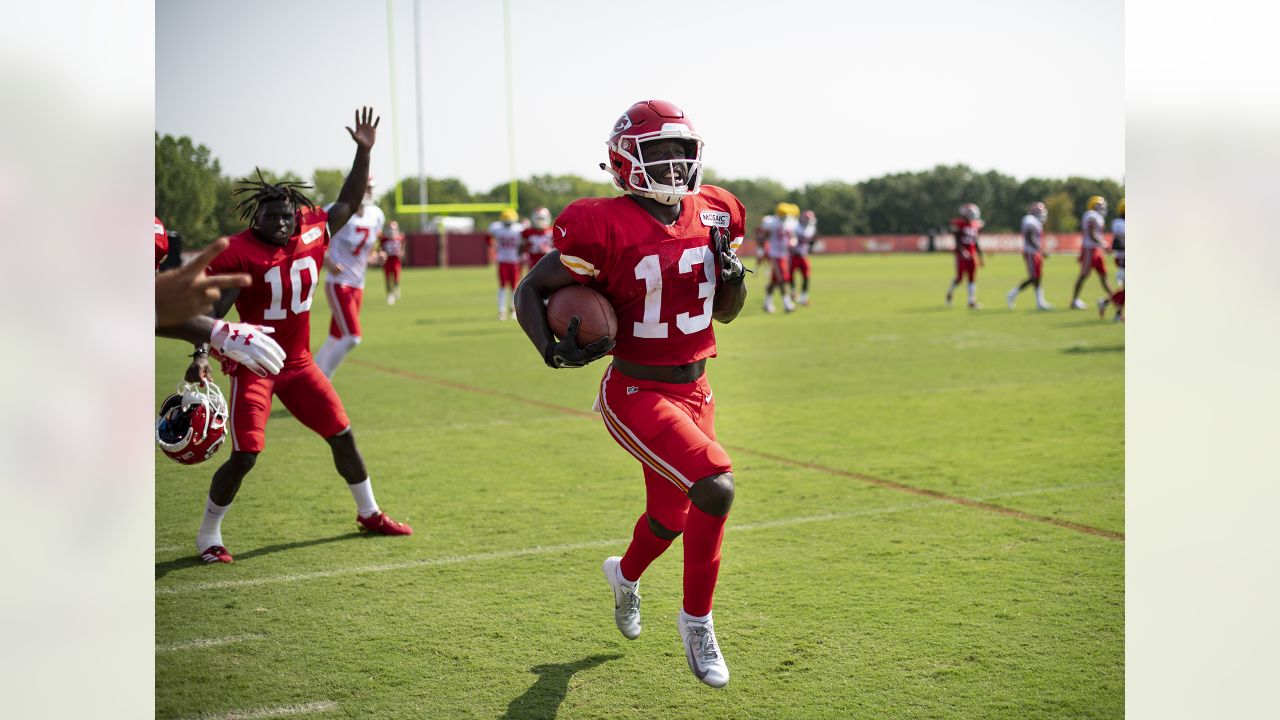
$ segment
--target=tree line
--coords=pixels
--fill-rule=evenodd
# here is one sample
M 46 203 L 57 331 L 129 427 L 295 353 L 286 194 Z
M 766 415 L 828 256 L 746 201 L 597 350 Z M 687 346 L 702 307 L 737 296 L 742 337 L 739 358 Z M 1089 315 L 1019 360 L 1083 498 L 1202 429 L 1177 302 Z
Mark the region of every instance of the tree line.
M 928 170 L 890 174 L 856 182 L 828 181 L 791 189 L 771 179 L 729 179 L 707 169 L 705 182 L 723 187 L 744 202 L 752 226 L 780 202 L 791 202 L 816 213 L 820 234 L 835 235 L 943 233 L 962 202 L 978 203 L 989 232 L 1016 231 L 1029 202 L 1045 201 L 1048 212 L 1046 229 L 1052 232 L 1075 232 L 1088 196 L 1103 195 L 1114 207 L 1124 194 L 1124 183 L 1108 178 L 1030 178 L 1023 181 L 995 171 L 979 172 L 965 165 L 940 165 Z M 182 233 L 184 248 L 200 248 L 218 237 L 242 231 L 248 224 L 235 213 L 235 179 L 223 175 L 218 161 L 206 146 L 194 143 L 190 138 L 155 134 L 155 212 L 169 227 Z M 573 175 L 536 175 L 518 181 L 518 212 L 525 218 L 537 207 L 548 207 L 554 215 L 577 198 L 619 195 L 619 191 L 608 178 L 596 182 Z M 457 178 L 427 178 L 427 193 L 430 203 L 503 202 L 508 198 L 507 182 L 474 194 Z M 309 195 L 319 206 L 336 200 L 346 169 L 316 169 L 310 178 L 261 169 L 267 181 L 309 181 L 315 186 Z M 419 227 L 421 216 L 395 213 L 395 186 L 379 186 L 378 202 L 387 215 L 410 231 Z M 407 204 L 421 203 L 417 178 L 401 179 L 403 201 Z M 497 219 L 497 213 L 473 213 L 478 229 Z

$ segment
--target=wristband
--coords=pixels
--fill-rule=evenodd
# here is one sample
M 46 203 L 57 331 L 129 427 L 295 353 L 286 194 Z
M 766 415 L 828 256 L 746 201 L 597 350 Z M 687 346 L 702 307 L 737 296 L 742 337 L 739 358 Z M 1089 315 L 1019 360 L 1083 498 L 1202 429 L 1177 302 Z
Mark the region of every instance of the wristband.
M 207 356 L 209 352 L 206 345 L 201 345 L 196 347 L 194 351 L 190 356 L 194 359 L 200 356 Z

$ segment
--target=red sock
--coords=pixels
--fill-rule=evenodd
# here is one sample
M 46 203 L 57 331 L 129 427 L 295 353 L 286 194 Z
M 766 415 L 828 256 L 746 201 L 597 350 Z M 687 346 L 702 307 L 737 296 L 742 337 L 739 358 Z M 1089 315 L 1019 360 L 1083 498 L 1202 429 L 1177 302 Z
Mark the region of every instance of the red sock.
M 712 516 L 694 506 L 690 506 L 684 534 L 684 611 L 691 616 L 705 616 L 711 612 L 721 556 L 721 546 L 727 516 Z
M 669 547 L 672 541 L 661 538 L 655 535 L 650 528 L 647 513 L 640 515 L 633 532 L 633 538 L 620 562 L 620 569 L 624 578 L 633 582 L 638 581 L 647 567 Z

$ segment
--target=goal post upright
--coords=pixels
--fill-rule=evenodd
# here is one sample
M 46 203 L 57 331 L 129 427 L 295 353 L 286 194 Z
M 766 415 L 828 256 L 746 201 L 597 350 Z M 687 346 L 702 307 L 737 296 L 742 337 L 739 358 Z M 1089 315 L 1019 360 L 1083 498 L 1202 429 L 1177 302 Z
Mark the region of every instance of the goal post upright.
M 398 97 L 395 68 L 396 64 L 395 39 L 393 16 L 394 0 L 387 0 L 387 22 L 391 92 L 393 164 L 395 174 L 394 209 L 397 214 L 452 214 L 470 212 L 495 212 L 518 208 L 518 182 L 515 172 L 513 85 L 510 22 L 510 0 L 503 0 L 504 38 L 509 181 L 508 186 L 508 200 L 503 202 L 457 203 L 405 203 L 400 160 Z M 417 76 L 419 102 L 417 115 L 420 165 L 425 152 L 421 100 L 421 75 Z M 421 61 L 418 50 L 417 36 L 420 32 L 417 9 L 419 0 L 415 0 L 415 63 L 420 71 Z M 426 200 L 426 182 L 425 169 L 420 174 L 422 196 Z

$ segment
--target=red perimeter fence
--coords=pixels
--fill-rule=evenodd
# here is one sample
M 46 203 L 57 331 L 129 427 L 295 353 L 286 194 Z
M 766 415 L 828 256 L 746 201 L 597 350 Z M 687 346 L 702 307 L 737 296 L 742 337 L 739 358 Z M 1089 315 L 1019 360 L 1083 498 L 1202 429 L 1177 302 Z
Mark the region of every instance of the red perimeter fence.
M 929 252 L 929 238 L 924 235 L 867 235 L 863 236 L 820 236 L 815 252 L 827 254 L 863 253 L 868 254 Z M 482 266 L 492 264 L 492 252 L 487 243 L 487 235 L 483 233 L 451 233 L 446 236 L 444 266 Z M 441 266 L 440 237 L 436 234 L 414 233 L 406 235 L 406 252 L 403 264 L 412 267 L 437 267 Z M 984 252 L 1003 253 L 1021 252 L 1023 239 L 1017 233 L 994 233 L 980 236 L 980 244 Z M 1078 253 L 1081 246 L 1081 233 L 1045 234 L 1043 246 L 1051 253 Z M 949 235 L 935 237 L 933 250 L 937 252 L 951 252 L 954 248 L 954 238 Z M 755 256 L 757 244 L 749 238 L 738 252 L 745 257 Z M 188 261 L 199 251 L 183 251 L 183 261 Z
M 867 235 L 863 236 L 820 236 L 817 251 L 827 254 L 929 252 L 929 238 L 924 235 Z M 482 233 L 451 233 L 446 236 L 444 264 L 448 266 L 467 266 L 486 265 L 492 263 L 492 254 L 487 244 L 487 236 Z M 415 233 L 407 235 L 405 266 L 440 267 L 440 235 Z M 1023 248 L 1021 235 L 1016 232 L 980 235 L 980 244 L 984 252 L 1005 253 L 1020 252 Z M 1045 235 L 1043 246 L 1051 253 L 1077 253 L 1081 245 L 1081 233 L 1057 233 Z M 935 237 L 934 251 L 949 252 L 954 249 L 954 238 L 949 235 Z M 738 253 L 750 257 L 756 252 L 756 242 L 748 239 Z

